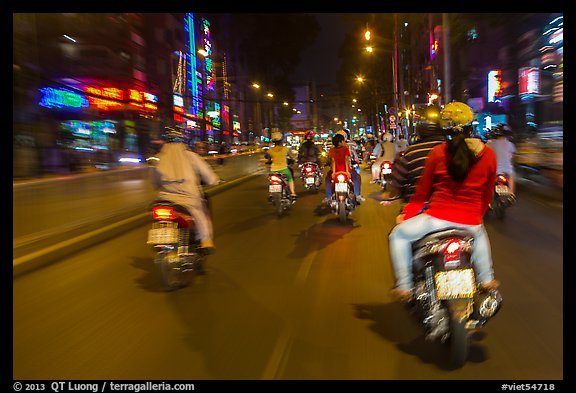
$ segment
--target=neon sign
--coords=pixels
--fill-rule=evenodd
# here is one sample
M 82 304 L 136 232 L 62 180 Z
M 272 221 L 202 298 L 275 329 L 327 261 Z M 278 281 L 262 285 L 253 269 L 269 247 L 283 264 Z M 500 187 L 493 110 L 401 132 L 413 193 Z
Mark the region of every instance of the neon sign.
M 432 42 L 430 50 L 430 58 L 432 59 L 437 55 L 439 47 L 439 42 L 437 39 Z
M 488 86 L 487 99 L 488 102 L 496 102 L 497 99 L 502 96 L 502 79 L 500 70 L 492 70 L 488 72 L 487 83 Z
M 131 108 L 151 112 L 155 112 L 158 108 L 157 103 L 158 99 L 156 95 L 135 89 L 129 89 L 126 91 L 113 87 L 106 87 L 100 88 L 86 85 L 83 89 L 86 94 L 79 93 L 68 89 L 47 87 L 38 90 L 42 95 L 39 101 L 39 105 L 49 108 L 83 108 L 90 107 L 101 110 L 120 109 L 124 109 L 126 104 Z
M 539 94 L 539 69 L 535 67 L 524 67 L 519 69 L 519 94 Z
M 200 97 L 202 93 L 199 89 L 201 89 L 202 79 L 198 77 L 197 63 L 198 59 L 196 53 L 196 40 L 194 28 L 194 20 L 193 13 L 186 13 L 184 21 L 184 28 L 187 33 L 185 38 L 187 65 L 187 69 L 186 82 L 189 90 L 192 96 L 192 102 L 190 108 L 190 113 L 194 116 L 198 116 L 201 109 L 201 102 Z
M 39 105 L 48 108 L 81 108 L 89 106 L 89 102 L 83 94 L 77 93 L 67 89 L 61 88 L 56 88 L 47 87 L 39 89 L 39 90 L 42 95 L 39 101 Z
M 88 98 L 90 105 L 98 109 L 107 110 L 113 108 L 118 109 L 123 107 L 124 92 L 120 89 L 112 87 L 98 88 L 89 86 L 84 88 L 86 92 L 92 94 Z
M 210 29 L 210 24 L 208 20 L 204 19 L 202 20 L 203 34 L 203 47 L 207 54 L 204 60 L 205 66 L 204 68 L 206 81 L 206 89 L 210 91 L 214 90 L 214 73 L 213 62 L 210 56 L 212 55 L 212 49 Z
M 143 109 L 152 111 L 156 111 L 158 108 L 156 104 L 157 100 L 157 96 L 150 93 L 145 92 L 134 89 L 129 89 L 128 93 L 130 101 L 131 101 L 129 105 L 135 108 L 139 109 Z

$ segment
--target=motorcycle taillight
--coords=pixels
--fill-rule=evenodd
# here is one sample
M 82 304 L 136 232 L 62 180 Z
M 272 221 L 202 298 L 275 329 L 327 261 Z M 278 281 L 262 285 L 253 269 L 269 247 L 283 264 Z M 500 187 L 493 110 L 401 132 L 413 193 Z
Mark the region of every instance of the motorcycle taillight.
M 443 252 L 444 256 L 444 261 L 448 262 L 449 261 L 458 260 L 460 257 L 461 245 L 461 241 L 458 239 L 452 239 L 450 240 L 449 240 L 445 247 Z
M 345 175 L 343 174 L 339 174 L 336 176 L 336 180 L 340 183 L 346 182 L 346 180 L 347 180 Z
M 509 180 L 508 179 L 505 175 L 499 174 L 496 179 L 496 183 L 501 184 L 508 184 Z
M 309 173 L 312 172 L 313 172 L 313 167 L 311 166 L 306 166 L 305 169 L 305 171 Z
M 381 165 L 381 169 L 391 169 L 392 165 L 390 162 L 386 161 L 384 161 Z
M 176 219 L 176 216 L 172 207 L 166 206 L 156 206 L 152 208 L 153 219 L 158 220 L 172 220 Z
M 280 176 L 276 175 L 270 175 L 269 180 L 270 180 L 270 184 L 281 184 L 282 182 L 282 180 Z

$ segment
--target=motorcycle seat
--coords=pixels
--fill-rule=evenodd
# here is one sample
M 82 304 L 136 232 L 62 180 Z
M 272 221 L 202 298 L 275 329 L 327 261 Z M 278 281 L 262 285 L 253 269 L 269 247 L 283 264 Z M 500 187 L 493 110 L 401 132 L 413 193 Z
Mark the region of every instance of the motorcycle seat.
M 416 241 L 412 245 L 412 249 L 415 250 L 422 248 L 429 244 L 436 242 L 440 240 L 454 237 L 461 238 L 472 238 L 473 234 L 469 231 L 465 229 L 457 228 L 447 228 L 429 233 L 424 236 Z
M 286 183 L 288 180 L 288 178 L 284 173 L 280 172 L 271 172 L 269 175 L 269 176 L 274 174 L 275 175 L 280 176 Z

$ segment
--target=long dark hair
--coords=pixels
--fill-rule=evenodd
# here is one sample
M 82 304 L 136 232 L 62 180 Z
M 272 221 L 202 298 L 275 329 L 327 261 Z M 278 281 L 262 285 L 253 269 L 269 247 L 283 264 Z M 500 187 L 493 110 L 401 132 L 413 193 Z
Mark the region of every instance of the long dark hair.
M 463 182 L 469 171 L 476 160 L 475 156 L 468 146 L 465 139 L 470 135 L 471 127 L 455 127 L 448 131 L 447 138 L 447 151 L 450 153 L 447 157 L 447 167 L 449 175 L 457 182 Z

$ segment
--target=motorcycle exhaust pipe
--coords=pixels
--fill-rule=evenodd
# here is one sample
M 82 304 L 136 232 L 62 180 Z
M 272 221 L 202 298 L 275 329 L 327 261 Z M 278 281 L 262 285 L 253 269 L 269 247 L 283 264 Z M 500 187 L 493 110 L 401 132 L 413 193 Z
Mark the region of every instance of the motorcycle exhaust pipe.
M 498 290 L 491 290 L 486 292 L 479 292 L 474 302 L 474 308 L 472 316 L 481 325 L 485 324 L 487 321 L 489 319 L 496 315 L 500 309 L 502 305 L 503 300 L 501 295 Z

